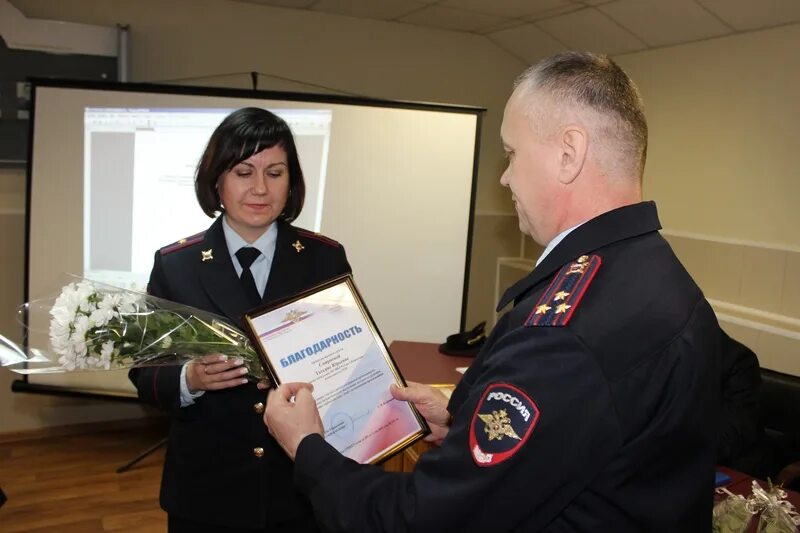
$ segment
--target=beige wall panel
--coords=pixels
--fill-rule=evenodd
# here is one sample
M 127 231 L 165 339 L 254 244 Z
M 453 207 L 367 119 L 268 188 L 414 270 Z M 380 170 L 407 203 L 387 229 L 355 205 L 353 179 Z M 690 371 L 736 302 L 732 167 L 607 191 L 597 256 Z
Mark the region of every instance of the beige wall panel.
M 800 335 L 791 338 L 761 330 L 759 336 L 757 353 L 761 367 L 789 374 L 796 376 L 800 376 Z
M 493 304 L 496 305 L 507 289 L 517 282 L 531 273 L 535 265 L 534 261 L 527 259 L 509 259 L 499 258 L 497 266 L 498 291 Z M 511 309 L 514 306 L 510 305 L 505 310 Z
M 481 321 L 487 321 L 488 326 L 493 323 L 494 309 L 495 305 L 494 299 L 497 257 L 518 257 L 520 252 L 520 235 L 516 216 L 494 215 L 476 215 L 474 225 L 469 291 L 470 297 L 467 312 L 467 329 Z
M 736 303 L 739 296 L 745 250 L 741 246 L 722 242 L 700 241 L 705 250 L 704 284 L 701 288 L 708 297 L 714 298 Z
M 544 250 L 544 248 L 537 243 L 530 237 L 526 235 L 524 236 L 523 253 L 523 257 L 536 261 Z
M 796 205 L 800 192 L 800 182 L 797 178 L 796 159 L 798 142 L 797 125 L 800 121 L 800 100 L 796 97 L 800 82 L 800 23 L 778 28 L 620 56 L 618 60 L 638 84 L 643 95 L 650 127 L 650 143 L 645 179 L 645 194 L 658 202 L 663 225 L 668 229 L 782 245 L 800 245 L 800 211 Z
M 680 236 L 664 234 L 678 257 L 693 277 L 708 298 L 712 298 L 734 303 L 740 303 L 740 285 L 742 277 L 744 250 L 742 246 L 728 243 L 701 240 Z
M 724 319 L 723 317 L 719 317 L 720 326 L 729 336 L 745 345 L 752 350 L 758 355 L 759 351 L 759 347 L 758 342 L 760 334 L 759 330 L 754 329 L 743 325 L 733 323 Z
M 16 319 L 16 308 L 23 303 L 24 240 L 24 216 L 20 214 L 0 214 L 0 240 L 3 252 L 0 261 L 0 333 L 17 343 L 21 338 L 22 330 Z
M 497 270 L 496 277 L 497 289 L 493 304 L 496 307 L 506 290 L 517 282 L 531 273 L 535 266 L 535 261 L 530 259 L 510 258 L 499 258 L 497 262 Z M 495 313 L 495 324 L 499 321 L 500 317 L 511 310 L 514 304 L 508 304 L 499 313 Z
M 786 259 L 786 266 L 783 283 L 780 313 L 787 316 L 800 319 L 800 252 L 788 252 Z
M 743 247 L 743 266 L 740 294 L 738 304 L 774 313 L 779 313 L 783 297 L 783 284 L 786 265 L 787 251 L 750 247 Z
M 705 268 L 707 253 L 707 247 L 700 241 L 680 236 L 670 235 L 664 235 L 678 258 L 700 288 L 704 290 L 709 273 Z
M 0 168 L 0 214 L 23 214 L 25 206 L 26 173 L 24 168 Z
M 800 377 L 800 329 L 792 326 L 786 327 L 779 327 L 769 324 L 763 324 L 755 321 L 734 316 L 718 311 L 718 316 L 721 326 L 730 336 L 749 347 L 756 353 L 761 367 Z

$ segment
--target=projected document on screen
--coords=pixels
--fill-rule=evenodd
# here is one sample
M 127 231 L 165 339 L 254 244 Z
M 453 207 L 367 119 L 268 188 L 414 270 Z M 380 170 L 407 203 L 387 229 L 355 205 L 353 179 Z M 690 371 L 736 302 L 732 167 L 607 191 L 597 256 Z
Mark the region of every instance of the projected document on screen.
M 205 229 L 211 222 L 195 202 L 194 176 L 198 162 L 214 129 L 234 109 L 186 108 L 111 108 L 87 107 L 84 113 L 84 275 L 110 284 L 144 286 L 151 268 L 153 251 L 169 243 Z M 320 230 L 332 117 L 331 111 L 324 109 L 270 109 L 288 123 L 294 134 L 306 184 L 305 208 L 294 224 L 316 231 Z

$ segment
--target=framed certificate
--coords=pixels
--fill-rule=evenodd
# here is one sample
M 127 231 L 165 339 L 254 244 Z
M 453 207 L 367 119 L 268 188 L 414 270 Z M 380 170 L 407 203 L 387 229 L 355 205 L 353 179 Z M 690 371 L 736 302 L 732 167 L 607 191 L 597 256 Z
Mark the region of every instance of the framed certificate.
M 349 274 L 329 281 L 276 305 L 248 313 L 245 318 L 265 368 L 275 384 L 287 382 L 308 382 L 314 385 L 313 393 L 324 427 L 326 441 L 347 457 L 361 463 L 378 463 L 430 433 L 428 426 L 412 404 L 395 400 L 388 391 L 391 382 L 404 387 L 405 383 Z

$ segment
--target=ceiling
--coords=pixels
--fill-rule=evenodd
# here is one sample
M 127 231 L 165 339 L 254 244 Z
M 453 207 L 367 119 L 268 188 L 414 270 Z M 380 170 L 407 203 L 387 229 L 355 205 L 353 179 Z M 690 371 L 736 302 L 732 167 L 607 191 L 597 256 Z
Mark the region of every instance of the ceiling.
M 584 49 L 616 55 L 777 26 L 800 21 L 800 0 L 233 0 L 258 4 L 336 14 L 365 19 L 374 19 L 483 35 L 524 62 L 532 62 L 563 49 Z

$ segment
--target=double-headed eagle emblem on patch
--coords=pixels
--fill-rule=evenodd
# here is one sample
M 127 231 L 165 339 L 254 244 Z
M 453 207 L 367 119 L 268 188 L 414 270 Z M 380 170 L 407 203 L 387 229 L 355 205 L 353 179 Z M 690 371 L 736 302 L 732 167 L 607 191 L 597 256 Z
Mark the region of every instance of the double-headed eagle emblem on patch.
M 511 425 L 511 421 L 505 409 L 498 411 L 492 411 L 491 414 L 484 414 L 478 413 L 477 415 L 484 423 L 484 430 L 488 437 L 489 441 L 495 440 L 500 440 L 505 436 L 515 439 L 521 440 Z
M 540 410 L 531 397 L 521 387 L 508 383 L 493 383 L 486 388 L 474 411 L 469 431 L 469 449 L 476 466 L 487 467 L 499 464 L 512 457 L 521 450 L 532 433 L 540 417 Z

